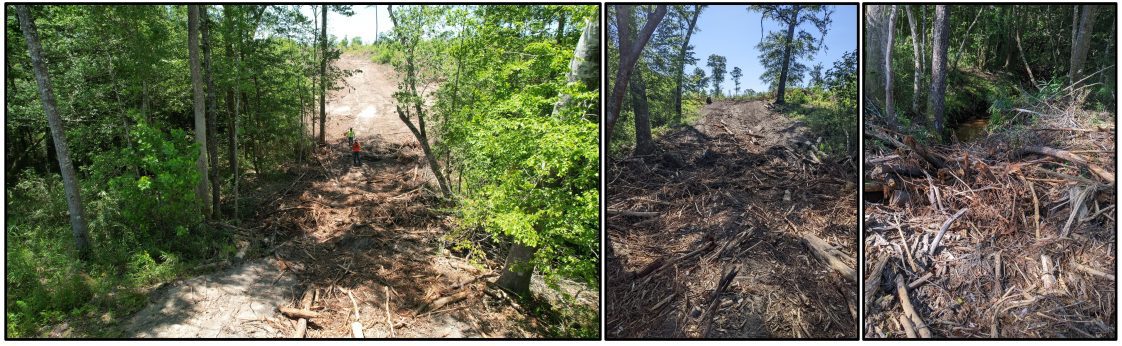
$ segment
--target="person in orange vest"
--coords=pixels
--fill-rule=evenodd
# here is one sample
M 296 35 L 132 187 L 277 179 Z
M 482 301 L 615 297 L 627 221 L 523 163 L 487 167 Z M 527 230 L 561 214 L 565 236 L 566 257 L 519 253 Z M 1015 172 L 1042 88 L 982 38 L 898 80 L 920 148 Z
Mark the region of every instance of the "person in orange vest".
M 357 140 L 352 143 L 352 148 L 353 162 L 354 166 L 359 164 L 359 155 L 361 150 L 359 142 Z

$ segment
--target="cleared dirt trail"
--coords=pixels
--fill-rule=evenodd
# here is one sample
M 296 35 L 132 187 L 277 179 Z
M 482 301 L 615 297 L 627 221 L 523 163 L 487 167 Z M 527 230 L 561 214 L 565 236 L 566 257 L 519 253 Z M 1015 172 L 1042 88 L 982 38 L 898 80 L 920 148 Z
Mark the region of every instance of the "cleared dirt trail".
M 856 269 L 857 242 L 856 168 L 845 158 L 826 157 L 808 144 L 818 139 L 804 125 L 773 109 L 766 101 L 719 101 L 703 107 L 698 124 L 674 129 L 656 139 L 656 155 L 625 158 L 609 164 L 607 175 L 607 249 L 605 269 L 606 335 L 615 338 L 855 338 L 857 334 L 857 282 L 833 269 L 809 247 L 808 235 L 824 241 L 849 269 Z
M 541 323 L 489 284 L 498 268 L 495 264 L 473 265 L 442 250 L 441 237 L 451 226 L 433 211 L 441 205 L 429 184 L 422 156 L 413 137 L 394 112 L 392 96 L 399 78 L 390 66 L 374 64 L 367 55 L 346 54 L 336 63 L 341 69 L 362 70 L 347 78 L 342 90 L 328 93 L 326 146 L 319 146 L 309 164 L 292 169 L 293 183 L 275 194 L 275 200 L 256 211 L 259 219 L 230 229 L 245 242 L 249 256 L 213 273 L 167 284 L 151 293 L 151 304 L 124 323 L 126 336 L 168 338 L 219 337 L 288 337 L 297 333 L 298 321 L 278 313 L 278 307 L 303 307 L 303 300 L 310 300 L 309 309 L 321 315 L 308 321 L 306 337 L 352 337 L 352 324 L 358 321 L 365 337 L 540 337 Z M 363 149 L 361 165 L 352 165 L 344 131 L 353 126 Z

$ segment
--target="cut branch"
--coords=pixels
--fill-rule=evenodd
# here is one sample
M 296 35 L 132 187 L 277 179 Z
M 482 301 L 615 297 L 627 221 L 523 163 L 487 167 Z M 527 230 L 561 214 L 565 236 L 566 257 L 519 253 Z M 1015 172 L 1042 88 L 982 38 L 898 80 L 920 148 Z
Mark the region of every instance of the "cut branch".
M 910 317 L 921 338 L 931 338 L 931 333 L 927 326 L 919 316 L 917 312 L 914 310 L 907 293 L 907 289 L 904 283 L 903 275 L 898 274 L 896 277 L 896 281 L 897 291 L 902 308 L 907 316 Z
M 929 255 L 933 255 L 936 248 L 939 244 L 946 231 L 948 230 L 950 225 L 963 214 L 969 210 L 969 208 L 963 208 L 957 212 L 952 216 L 945 221 L 934 239 L 931 244 L 929 249 Z
M 1113 184 L 1115 180 L 1114 174 L 1090 162 L 1081 156 L 1064 150 L 1041 146 L 1031 146 L 1023 149 L 1026 152 L 1040 154 L 1062 159 L 1080 164 L 1087 167 L 1090 171 L 1100 178 L 1104 180 L 1109 184 Z

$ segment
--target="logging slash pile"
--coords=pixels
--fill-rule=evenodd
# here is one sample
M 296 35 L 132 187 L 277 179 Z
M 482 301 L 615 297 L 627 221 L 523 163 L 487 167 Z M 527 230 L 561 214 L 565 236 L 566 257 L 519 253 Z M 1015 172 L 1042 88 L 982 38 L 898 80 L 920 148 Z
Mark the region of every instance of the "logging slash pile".
M 865 336 L 871 338 L 937 337 L 952 338 L 1116 338 L 1116 252 L 1115 139 L 1114 128 L 1095 124 L 1114 124 L 1114 114 L 1043 105 L 1037 110 L 1015 109 L 1019 116 L 982 140 L 945 146 L 926 146 L 909 137 L 866 122 L 865 135 L 864 237 L 865 261 Z
M 757 101 L 718 101 L 703 108 L 700 124 L 675 129 L 657 139 L 658 154 L 631 157 L 609 163 L 607 178 L 607 255 L 605 265 L 606 335 L 610 338 L 856 338 L 858 303 L 856 264 L 856 164 L 852 159 L 828 157 L 808 144 L 813 137 L 805 127 Z

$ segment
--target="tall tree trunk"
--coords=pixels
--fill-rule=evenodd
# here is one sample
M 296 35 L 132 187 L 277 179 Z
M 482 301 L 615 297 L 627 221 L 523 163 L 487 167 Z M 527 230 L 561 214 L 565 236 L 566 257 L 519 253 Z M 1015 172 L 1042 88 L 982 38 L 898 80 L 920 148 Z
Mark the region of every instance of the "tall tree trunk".
M 325 144 L 325 120 L 326 114 L 325 110 L 326 76 L 327 52 L 328 48 L 327 39 L 327 19 L 328 5 L 323 5 L 321 14 L 322 18 L 321 27 L 321 40 L 322 58 L 320 64 L 320 113 L 319 144 Z
M 635 155 L 647 155 L 654 152 L 654 146 L 652 140 L 649 118 L 649 109 L 644 81 L 643 81 L 641 69 L 637 68 L 635 72 L 634 77 L 630 85 L 631 103 L 634 109 L 636 138 L 636 146 L 634 152 Z
M 582 82 L 588 90 L 595 90 L 599 87 L 600 31 L 600 23 L 597 15 L 586 21 L 585 26 L 580 37 L 569 65 L 570 69 L 566 76 L 567 83 Z M 555 105 L 552 114 L 556 116 L 560 111 L 571 103 L 571 95 L 561 93 L 559 101 Z M 593 110 L 599 107 L 592 107 Z
M 689 22 L 684 40 L 679 50 L 677 71 L 675 77 L 675 91 L 673 95 L 674 99 L 676 121 L 681 121 L 682 117 L 682 97 L 683 81 L 685 72 L 684 68 L 686 55 L 688 51 L 690 41 L 703 5 L 694 5 L 694 12 Z
M 638 42 L 631 43 L 630 25 L 631 21 L 632 5 L 615 5 L 619 40 L 618 48 L 620 61 L 614 84 L 612 88 L 607 107 L 605 134 L 605 147 L 609 144 L 615 126 L 630 77 L 641 53 L 659 23 L 667 13 L 666 5 L 658 5 L 655 11 L 647 16 L 647 21 L 638 36 Z
M 920 50 L 920 58 L 921 66 L 926 70 L 927 63 L 926 59 L 927 53 L 927 48 L 926 48 L 929 44 L 927 38 L 927 17 L 925 7 L 924 5 L 920 5 L 921 19 L 920 42 L 919 46 Z M 921 76 L 922 78 L 922 71 Z
M 936 133 L 942 138 L 947 137 L 944 131 L 944 118 L 946 78 L 948 36 L 950 28 L 949 12 L 946 5 L 936 5 L 933 40 L 934 45 L 932 51 L 932 79 L 931 90 L 929 94 L 930 100 L 931 114 L 933 114 Z
M 869 103 L 879 105 L 882 100 L 878 96 L 882 96 L 885 89 L 884 81 L 886 77 L 885 64 L 885 55 L 886 37 L 889 29 L 887 25 L 888 17 L 888 7 L 884 5 L 866 5 L 865 10 L 865 32 L 862 52 L 864 56 L 862 69 L 864 73 L 863 84 L 863 94 Z
M 784 44 L 784 49 L 782 65 L 780 73 L 779 84 L 777 88 L 777 96 L 775 104 L 781 105 L 785 103 L 785 89 L 788 76 L 789 68 L 791 61 L 791 51 L 793 44 L 794 36 L 794 32 L 797 25 L 798 16 L 802 6 L 795 4 L 792 9 L 792 13 L 788 19 L 788 25 L 786 37 Z
M 915 19 L 911 5 L 906 5 L 906 9 L 913 46 L 913 90 L 911 111 L 913 115 L 913 120 L 921 124 L 926 124 L 926 116 L 920 112 L 919 105 L 919 101 L 921 97 L 921 78 L 923 69 L 921 48 L 922 42 L 918 36 L 917 28 Z
M 199 180 L 196 190 L 196 195 L 201 205 L 203 216 L 209 219 L 210 215 L 207 177 L 208 173 L 207 165 L 208 163 L 207 154 L 205 104 L 204 84 L 202 79 L 199 55 L 199 5 L 188 5 L 188 39 L 190 67 L 193 91 L 195 142 L 199 145 L 200 154 L 197 160 L 197 165 L 199 173 Z
M 413 134 L 418 141 L 425 157 L 436 179 L 443 196 L 448 197 L 452 195 L 448 182 L 441 169 L 432 151 L 427 138 L 425 119 L 421 98 L 416 89 L 416 69 L 414 65 L 415 55 L 416 38 L 399 38 L 405 48 L 406 70 L 406 75 L 405 79 L 409 93 L 416 97 L 403 108 L 400 104 L 395 107 L 400 118 Z M 408 111 L 408 106 L 413 106 L 418 119 L 418 124 L 414 126 Z M 391 20 L 396 28 L 398 24 L 391 5 L 388 9 Z
M 1097 5 L 1082 5 L 1077 34 L 1073 43 L 1074 44 L 1070 61 L 1069 82 L 1073 89 L 1077 88 L 1082 84 L 1081 80 L 1084 76 L 1084 69 L 1087 55 L 1093 30 L 1093 22 L 1097 12 Z
M 522 298 L 529 298 L 530 291 L 529 288 L 534 268 L 531 261 L 538 248 L 528 247 L 514 241 L 506 259 L 502 273 L 496 282 L 497 286 Z
M 207 11 L 208 5 L 202 5 L 200 9 L 202 44 L 204 75 L 206 86 L 206 136 L 209 164 L 209 181 L 211 188 L 211 204 L 212 216 L 220 214 L 220 190 L 218 161 L 216 133 L 217 102 L 216 98 L 217 90 L 214 85 L 213 70 L 211 62 L 210 18 Z
M 65 136 L 64 125 L 59 115 L 46 64 L 43 59 L 37 31 L 29 9 L 26 5 L 16 5 L 16 11 L 27 45 L 43 108 L 46 115 L 50 130 L 50 136 L 54 143 L 64 187 L 64 193 L 67 201 L 69 217 L 77 251 L 80 259 L 87 260 L 91 252 L 88 232 L 88 228 L 80 193 L 80 184 L 70 158 L 70 154 Z
M 896 5 L 891 5 L 890 8 L 888 24 L 888 35 L 885 47 L 885 101 L 885 114 L 891 124 L 896 124 L 896 117 L 894 111 L 893 84 L 893 75 L 892 66 L 894 42 L 895 23 L 896 13 Z
M 239 172 L 238 160 L 237 123 L 241 106 L 237 90 L 233 87 L 228 87 L 226 97 L 229 126 L 228 132 L 229 142 L 229 156 L 232 184 L 232 192 L 233 198 L 231 202 L 234 207 L 234 219 L 236 223 L 239 216 L 238 204 Z M 240 26 L 240 21 L 233 20 L 233 6 L 223 6 L 223 16 L 226 21 L 228 31 L 234 33 L 235 37 L 226 38 L 225 51 L 227 59 L 234 62 L 234 72 L 235 76 L 233 84 L 240 89 L 240 74 L 241 66 L 240 53 L 242 40 Z M 239 53 L 234 53 L 233 43 L 238 42 Z

